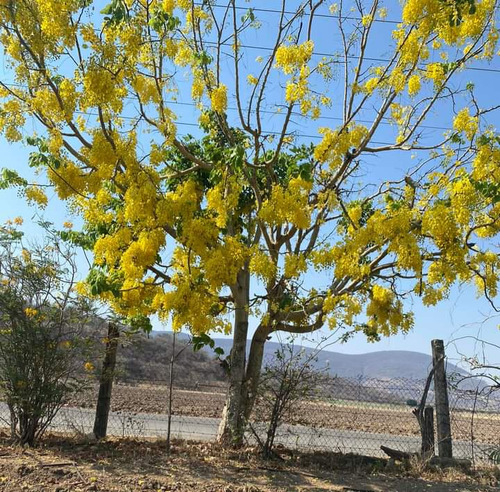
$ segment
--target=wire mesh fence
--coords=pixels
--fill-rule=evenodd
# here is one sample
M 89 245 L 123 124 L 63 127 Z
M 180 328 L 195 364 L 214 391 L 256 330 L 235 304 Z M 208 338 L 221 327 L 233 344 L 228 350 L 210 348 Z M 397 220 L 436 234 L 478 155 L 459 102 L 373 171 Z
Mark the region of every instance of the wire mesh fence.
M 323 385 L 315 398 L 298 402 L 284 418 L 278 430 L 276 444 L 291 448 L 306 450 L 321 450 L 377 456 L 383 456 L 380 445 L 408 452 L 419 452 L 421 444 L 419 425 L 412 411 L 416 403 L 420 401 L 425 381 L 402 379 L 381 380 L 360 377 L 356 378 L 333 378 Z M 500 397 L 479 387 L 463 390 L 450 383 L 449 390 L 454 457 L 486 461 L 493 450 L 500 447 Z M 117 380 L 114 385 L 108 428 L 108 435 L 128 437 L 165 437 L 167 432 L 169 388 L 166 380 Z M 174 438 L 201 440 L 215 440 L 225 400 L 226 385 L 197 383 L 187 386 L 173 387 L 171 433 Z M 90 381 L 85 391 L 73 396 L 59 412 L 52 424 L 54 430 L 85 434 L 92 433 L 98 389 L 97 381 Z M 264 436 L 268 424 L 260 419 L 252 419 L 247 437 L 249 443 L 256 443 L 255 434 Z M 10 415 L 6 403 L 0 403 L 0 418 L 5 427 L 9 425 Z M 427 404 L 433 404 L 433 390 L 428 395 Z M 257 404 L 256 416 L 260 415 Z

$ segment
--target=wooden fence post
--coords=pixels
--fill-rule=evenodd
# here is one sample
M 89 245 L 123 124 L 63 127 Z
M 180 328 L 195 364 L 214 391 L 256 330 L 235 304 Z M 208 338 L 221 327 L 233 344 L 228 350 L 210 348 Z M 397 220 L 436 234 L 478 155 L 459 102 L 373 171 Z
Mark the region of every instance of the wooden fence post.
M 449 403 L 447 385 L 447 381 L 445 369 L 445 353 L 443 340 L 436 339 L 431 341 L 434 372 L 435 405 L 436 411 L 436 422 L 438 446 L 438 450 L 440 458 L 452 458 L 452 443 L 450 417 Z
M 434 456 L 435 449 L 434 428 L 434 410 L 432 406 L 426 406 L 424 412 L 423 416 L 422 431 L 422 441 L 421 454 L 423 459 L 429 459 Z
M 176 356 L 175 352 L 176 348 L 176 332 L 172 332 L 172 352 L 170 360 L 169 371 L 169 381 L 168 404 L 168 410 L 167 431 L 167 435 L 166 448 L 167 454 L 170 454 L 171 448 L 171 432 L 172 410 L 173 391 L 174 373 L 174 365 Z
M 108 420 L 111 402 L 112 387 L 116 363 L 116 356 L 120 331 L 117 325 L 113 323 L 109 323 L 108 328 L 108 333 L 105 350 L 105 355 L 102 366 L 97 404 L 93 431 L 96 438 L 100 439 L 106 437 L 107 431 Z

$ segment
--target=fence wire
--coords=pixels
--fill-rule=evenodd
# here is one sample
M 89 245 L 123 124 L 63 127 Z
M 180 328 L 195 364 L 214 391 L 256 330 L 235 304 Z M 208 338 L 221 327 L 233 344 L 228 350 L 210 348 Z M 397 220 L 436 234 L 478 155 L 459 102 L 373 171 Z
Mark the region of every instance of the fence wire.
M 276 444 L 292 449 L 315 450 L 362 454 L 372 456 L 384 456 L 380 445 L 407 452 L 419 452 L 421 443 L 418 422 L 412 411 L 421 398 L 425 381 L 402 379 L 381 380 L 359 377 L 355 378 L 334 378 L 323 386 L 315 399 L 298 402 L 285 417 L 278 430 Z M 454 457 L 472 459 L 476 461 L 488 460 L 493 450 L 500 448 L 500 394 L 478 388 L 463 390 L 450 383 L 449 390 Z M 108 427 L 108 435 L 139 438 L 166 437 L 168 418 L 167 414 L 169 389 L 167 380 L 119 380 L 114 383 Z M 197 384 L 173 387 L 171 436 L 175 438 L 198 440 L 215 440 L 225 400 L 226 385 L 222 384 Z M 53 430 L 86 434 L 92 433 L 98 392 L 98 382 L 91 381 L 86 390 L 72 397 L 59 412 L 52 424 Z M 249 432 L 247 436 L 249 443 L 255 443 L 255 433 L 263 437 L 267 429 L 267 423 L 253 419 L 250 424 L 254 432 Z M 0 403 L 0 424 L 9 426 L 10 414 L 5 403 Z M 433 404 L 434 394 L 430 390 L 426 404 Z M 259 415 L 258 407 L 254 415 Z

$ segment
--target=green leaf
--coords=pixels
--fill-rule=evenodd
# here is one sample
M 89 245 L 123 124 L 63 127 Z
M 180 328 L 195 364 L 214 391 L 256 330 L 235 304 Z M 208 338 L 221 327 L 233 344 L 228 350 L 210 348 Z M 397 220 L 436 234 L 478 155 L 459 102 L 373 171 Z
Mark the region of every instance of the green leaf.
M 23 178 L 15 171 L 5 168 L 0 172 L 0 189 L 6 189 L 15 186 L 24 187 L 28 185 L 28 181 Z
M 142 315 L 134 315 L 136 316 L 129 317 L 124 320 L 126 324 L 132 328 L 133 332 L 139 332 L 141 331 L 147 334 L 151 333 L 153 328 L 149 317 Z
M 100 12 L 105 15 L 104 21 L 108 25 L 115 25 L 119 24 L 125 20 L 129 19 L 129 14 L 127 6 L 124 0 L 112 0 L 112 2 L 103 8 Z

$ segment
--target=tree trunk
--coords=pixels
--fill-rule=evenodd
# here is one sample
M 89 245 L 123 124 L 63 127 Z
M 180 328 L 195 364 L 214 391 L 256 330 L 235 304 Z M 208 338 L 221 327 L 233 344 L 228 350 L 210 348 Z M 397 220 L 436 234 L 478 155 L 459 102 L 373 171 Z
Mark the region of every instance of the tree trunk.
M 113 323 L 109 323 L 108 328 L 108 335 L 106 343 L 105 354 L 102 367 L 98 397 L 93 431 L 96 438 L 100 439 L 106 437 L 109 413 L 111 404 L 111 399 L 112 389 L 116 360 L 119 336 L 119 327 Z
M 237 283 L 232 289 L 235 305 L 235 316 L 233 342 L 231 353 L 229 378 L 230 382 L 226 402 L 218 435 L 218 441 L 225 446 L 239 447 L 243 444 L 245 426 L 243 398 L 246 360 L 246 349 L 248 329 L 249 287 L 250 277 L 247 265 L 238 274 Z
M 260 325 L 257 329 L 252 339 L 247 366 L 243 397 L 244 399 L 244 417 L 247 422 L 251 415 L 254 405 L 257 393 L 264 354 L 264 347 L 271 330 L 267 325 Z

